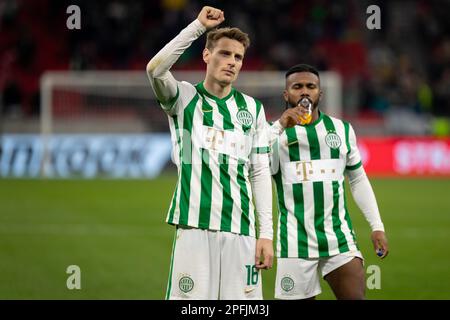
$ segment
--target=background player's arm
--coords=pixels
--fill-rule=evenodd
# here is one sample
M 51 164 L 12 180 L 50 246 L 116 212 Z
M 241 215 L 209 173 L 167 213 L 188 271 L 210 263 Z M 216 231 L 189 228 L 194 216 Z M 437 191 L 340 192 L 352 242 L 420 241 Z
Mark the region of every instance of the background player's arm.
M 384 258 L 389 252 L 387 239 L 385 235 L 383 222 L 382 222 L 377 203 L 373 189 L 362 165 L 356 142 L 356 137 L 352 127 L 350 125 L 349 135 L 349 139 L 351 151 L 348 156 L 350 163 L 347 167 L 346 173 L 348 177 L 352 195 L 356 203 L 368 222 L 372 231 L 371 237 L 376 254 L 381 250 L 381 258 Z
M 169 71 L 172 66 L 190 45 L 208 29 L 216 26 L 221 23 L 224 19 L 222 11 L 211 7 L 204 7 L 199 14 L 198 18 L 181 31 L 180 34 L 171 41 L 152 58 L 147 65 L 146 71 L 153 90 L 157 98 L 166 110 L 170 109 L 173 105 L 179 93 L 178 83 Z

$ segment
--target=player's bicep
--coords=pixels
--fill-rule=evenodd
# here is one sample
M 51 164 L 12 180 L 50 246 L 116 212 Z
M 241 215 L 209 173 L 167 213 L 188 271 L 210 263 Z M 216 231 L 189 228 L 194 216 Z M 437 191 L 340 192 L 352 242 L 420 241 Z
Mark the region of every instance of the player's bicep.
M 178 114 L 183 111 L 184 108 L 188 103 L 196 94 L 196 88 L 189 83 L 177 81 L 172 76 L 173 80 L 167 83 L 162 84 L 160 79 L 155 80 L 155 86 L 154 90 L 156 98 L 158 101 L 161 107 L 167 114 L 172 115 Z
M 271 175 L 274 175 L 279 172 L 278 171 L 280 168 L 279 148 L 279 139 L 276 139 L 274 143 L 272 144 L 271 149 L 269 155 L 270 169 Z
M 357 141 L 355 133 L 351 125 L 350 124 L 346 124 L 346 138 L 347 148 L 349 149 L 347 153 L 346 169 L 349 170 L 354 170 L 359 168 L 362 164 L 362 162 L 359 150 L 357 145 Z

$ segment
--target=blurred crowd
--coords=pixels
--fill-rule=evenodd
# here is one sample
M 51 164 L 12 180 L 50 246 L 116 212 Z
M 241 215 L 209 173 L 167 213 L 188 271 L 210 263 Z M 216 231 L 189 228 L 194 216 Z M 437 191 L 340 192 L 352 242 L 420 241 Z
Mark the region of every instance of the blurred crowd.
M 252 43 L 246 56 L 244 70 L 285 70 L 294 64 L 302 62 L 314 65 L 321 70 L 336 70 L 343 76 L 345 113 L 349 115 L 365 117 L 392 117 L 416 115 L 450 116 L 450 25 L 446 16 L 450 11 L 450 1 L 444 0 L 393 1 L 325 0 L 292 1 L 288 0 L 193 1 L 187 0 L 132 1 L 118 0 L 99 1 L 25 0 L 0 0 L 0 115 L 27 117 L 39 115 L 39 77 L 46 70 L 143 70 L 148 60 L 186 25 L 194 19 L 203 5 L 215 6 L 224 10 L 226 19 L 224 25 L 237 26 L 249 33 Z M 200 54 L 204 41 L 197 41 L 180 59 L 175 67 L 179 69 L 204 69 Z M 75 3 L 81 7 L 81 30 L 66 29 L 67 7 Z M 370 4 L 377 4 L 381 10 L 381 30 L 369 30 L 365 22 L 370 15 L 365 11 Z

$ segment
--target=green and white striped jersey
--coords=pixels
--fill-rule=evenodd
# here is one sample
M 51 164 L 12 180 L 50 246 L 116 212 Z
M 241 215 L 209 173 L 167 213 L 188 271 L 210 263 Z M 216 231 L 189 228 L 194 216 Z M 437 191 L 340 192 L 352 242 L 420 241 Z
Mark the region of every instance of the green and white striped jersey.
M 178 169 L 178 180 L 166 220 L 170 224 L 187 226 L 203 229 L 226 231 L 246 235 L 255 236 L 255 209 L 249 175 L 253 155 L 264 152 L 268 158 L 269 149 L 264 109 L 259 101 L 232 88 L 229 95 L 221 99 L 209 94 L 201 82 L 195 86 L 185 81 L 177 83 L 177 95 L 168 106 L 162 106 L 168 115 L 173 147 L 172 158 Z
M 344 189 L 344 176 L 345 170 L 353 170 L 358 168 L 362 165 L 354 131 L 350 124 L 341 120 L 320 113 L 319 119 L 309 125 L 303 126 L 298 125 L 287 129 L 276 138 L 271 155 L 271 171 L 276 185 L 279 213 L 277 236 L 277 256 L 283 258 L 292 257 L 309 258 L 326 257 L 358 249 L 350 217 L 348 212 Z

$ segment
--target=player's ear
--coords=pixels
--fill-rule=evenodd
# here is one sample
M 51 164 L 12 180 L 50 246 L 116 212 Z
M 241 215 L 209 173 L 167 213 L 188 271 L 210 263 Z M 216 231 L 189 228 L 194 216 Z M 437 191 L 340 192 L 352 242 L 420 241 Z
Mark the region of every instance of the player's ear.
M 283 93 L 283 97 L 286 103 L 287 101 L 288 103 L 288 94 L 287 90 L 284 90 Z
M 283 93 L 283 97 L 285 101 L 285 109 L 288 109 L 289 107 L 288 97 L 288 93 L 287 90 L 284 90 Z
M 319 97 L 318 101 L 320 102 L 322 99 L 323 95 L 323 91 L 321 89 L 319 93 Z
M 204 47 L 203 54 L 203 60 L 207 65 L 209 62 L 210 53 L 209 49 L 205 48 Z

